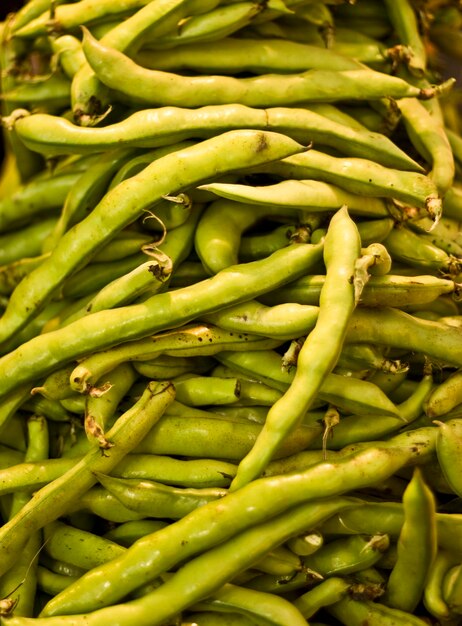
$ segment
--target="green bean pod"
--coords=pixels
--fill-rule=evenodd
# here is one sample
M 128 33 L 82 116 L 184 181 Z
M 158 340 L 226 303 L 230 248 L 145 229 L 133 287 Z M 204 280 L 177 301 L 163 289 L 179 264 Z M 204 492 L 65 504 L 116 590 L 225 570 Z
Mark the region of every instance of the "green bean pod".
M 173 398 L 173 388 L 170 383 L 155 385 L 149 385 L 139 402 L 132 406 L 108 433 L 108 439 L 112 442 L 111 452 L 104 457 L 98 447 L 94 447 L 83 460 L 61 477 L 35 493 L 31 500 L 7 523 L 0 528 L 2 556 L 0 570 L 2 574 L 8 571 L 14 563 L 16 556 L 16 549 L 20 549 L 25 543 L 32 529 L 37 530 L 60 516 L 69 506 L 76 499 L 97 481 L 93 472 L 109 470 L 132 448 L 136 446 L 156 420 L 160 417 L 166 406 Z
M 0 231 L 4 232 L 28 222 L 32 217 L 52 212 L 61 208 L 70 189 L 79 176 L 79 173 L 68 173 L 51 177 L 39 177 L 18 188 L 11 196 L 4 198 L 0 201 Z
M 164 0 L 153 5 L 149 3 L 124 20 L 118 22 L 105 31 L 101 39 L 103 43 L 120 50 L 128 50 L 133 46 L 149 31 L 151 36 L 156 38 L 165 34 L 176 28 L 179 21 L 187 17 L 213 9 L 218 5 L 218 0 L 174 0 Z M 71 101 L 74 117 L 77 123 L 86 126 L 97 124 L 106 113 L 110 104 L 110 98 L 107 87 L 100 82 L 87 61 L 77 73 L 72 82 Z
M 453 372 L 432 391 L 425 404 L 425 413 L 430 418 L 437 418 L 443 416 L 449 412 L 462 402 L 462 373 L 459 369 Z
M 390 542 L 389 537 L 385 535 L 368 536 L 362 535 L 352 535 L 354 536 L 340 538 L 326 544 L 313 554 L 303 559 L 304 566 L 315 571 L 323 577 L 337 576 L 341 576 L 357 572 L 372 566 L 380 560 L 384 552 L 389 548 Z
M 459 564 L 451 568 L 444 577 L 443 588 L 444 599 L 447 603 L 453 615 L 461 616 L 462 612 L 461 592 L 462 584 L 462 564 Z
M 335 185 L 315 180 L 284 180 L 277 183 L 258 187 L 240 184 L 214 182 L 199 187 L 227 199 L 251 204 L 277 207 L 281 210 L 285 207 L 313 212 L 319 211 L 324 212 L 338 210 L 342 206 L 348 206 L 349 211 L 353 214 L 369 217 L 385 217 L 388 213 L 384 201 L 379 198 L 366 197 L 348 192 Z
M 405 46 L 407 52 L 406 59 L 406 64 L 410 72 L 416 76 L 420 77 L 425 74 L 427 67 L 427 55 L 423 39 L 419 31 L 419 26 L 416 14 L 413 5 L 407 0 L 400 0 L 396 3 L 391 0 L 386 0 L 385 4 L 388 16 L 396 32 L 400 45 Z
M 435 422 L 438 426 L 437 451 L 438 461 L 444 476 L 452 491 L 460 497 L 462 493 L 461 468 L 462 432 L 462 419 L 453 419 L 445 422 Z
M 83 618 L 91 623 L 117 612 L 120 626 L 128 624 L 128 613 L 136 612 L 139 625 L 149 623 L 160 624 L 189 606 L 217 591 L 237 573 L 249 567 L 261 557 L 307 524 L 311 525 L 315 521 L 325 519 L 331 509 L 346 506 L 347 499 L 339 499 L 334 502 L 330 501 L 300 505 L 264 524 L 260 524 L 243 531 L 239 534 L 186 563 L 180 570 L 166 580 L 161 586 L 129 604 L 118 604 L 116 609 L 107 607 L 87 615 Z M 43 625 L 56 623 L 64 625 L 70 620 L 82 620 L 83 616 L 57 616 L 39 618 Z M 307 622 L 297 610 L 291 613 L 291 619 L 298 615 L 300 626 Z M 195 579 L 196 583 L 192 585 L 185 584 L 188 579 Z M 217 569 L 218 562 L 223 564 Z M 180 588 L 185 591 L 179 593 Z
M 249 166 L 259 161 L 280 158 L 303 148 L 298 144 L 279 134 L 243 130 L 224 134 L 186 149 L 175 152 L 155 161 L 139 174 L 123 182 L 105 196 L 89 216 L 77 224 L 61 239 L 46 262 L 26 279 L 10 298 L 9 306 L 0 320 L 0 341 L 4 340 L 27 323 L 51 294 L 76 268 L 81 267 L 83 259 L 90 259 L 113 235 L 138 218 L 146 208 L 150 207 L 165 194 L 175 192 L 205 179 L 212 174 L 225 173 L 240 168 L 249 160 Z M 107 209 L 111 214 L 111 220 L 107 220 Z M 33 299 L 34 307 L 28 305 Z M 47 278 L 40 278 L 43 272 Z
M 288 600 L 278 596 L 236 585 L 227 583 L 217 591 L 201 602 L 193 606 L 191 610 L 209 610 L 221 614 L 236 611 L 252 618 L 263 619 L 269 623 L 281 626 L 293 626 L 306 624 L 298 608 Z
M 50 14 L 48 10 L 36 17 L 20 28 L 15 28 L 15 37 L 32 38 L 49 34 L 50 28 L 58 32 L 76 30 L 81 24 L 89 24 L 102 18 L 108 18 L 113 14 L 117 15 L 126 13 L 140 8 L 146 4 L 147 0 L 124 0 L 115 4 L 104 0 L 95 5 L 88 0 L 81 0 L 78 4 L 74 3 L 66 3 L 55 8 L 53 17 L 50 21 Z
M 328 612 L 343 624 L 350 626 L 362 626 L 365 622 L 371 626 L 412 626 L 424 626 L 426 622 L 410 613 L 385 606 L 381 603 L 367 600 L 358 600 L 347 597 L 332 605 L 327 608 Z
M 71 612 L 77 613 L 110 604 L 133 589 L 155 578 L 160 572 L 169 570 L 175 563 L 228 538 L 247 526 L 260 520 L 266 520 L 300 501 L 313 497 L 328 498 L 332 494 L 353 490 L 388 477 L 422 451 L 422 446 L 433 445 L 434 429 L 428 429 L 420 441 L 415 434 L 397 449 L 392 438 L 388 447 L 368 447 L 333 463 L 321 462 L 302 473 L 279 475 L 277 479 L 263 478 L 252 482 L 234 493 L 230 493 L 219 501 L 220 512 L 216 523 L 210 523 L 215 517 L 216 503 L 210 503 L 201 507 L 184 518 L 158 532 L 155 539 L 155 556 L 151 558 L 152 539 L 148 536 L 133 545 L 122 559 L 112 560 L 110 567 L 103 566 L 88 573 L 74 588 L 69 587 L 65 593 L 51 601 L 42 614 L 49 615 Z M 162 548 L 163 540 L 173 549 L 164 552 Z M 114 584 L 107 584 L 108 572 Z M 311 526 L 310 522 L 305 518 L 305 528 Z M 123 585 L 117 583 L 121 575 L 124 580 Z M 149 559 L 149 569 L 142 566 Z
M 421 102 L 413 98 L 404 98 L 398 102 L 409 137 L 416 148 L 431 165 L 431 170 L 429 175 L 434 181 L 442 198 L 451 187 L 455 174 L 454 156 L 443 125 L 428 112 Z
M 313 140 L 338 149 L 345 153 L 373 160 L 386 166 L 420 172 L 421 168 L 397 146 L 383 135 L 341 123 L 310 110 L 302 108 L 273 107 L 263 110 L 235 103 L 222 105 L 209 105 L 192 110 L 185 108 L 167 106 L 136 111 L 121 121 L 93 129 L 77 127 L 63 117 L 41 114 L 28 114 L 24 111 L 16 117 L 14 127 L 22 142 L 34 150 L 48 156 L 73 153 L 85 154 L 117 148 L 122 144 L 127 147 L 150 147 L 170 145 L 176 142 L 194 137 L 208 137 L 226 130 L 249 128 L 278 131 L 307 144 Z
M 331 48 L 324 48 L 283 39 L 269 38 L 263 39 L 227 37 L 205 44 L 203 42 L 190 43 L 166 50 L 157 48 L 157 44 L 147 43 L 133 56 L 137 63 L 147 68 L 166 71 L 191 70 L 205 74 L 236 74 L 246 71 L 256 74 L 267 73 L 291 73 L 302 72 L 309 69 L 330 69 L 343 70 L 357 68 L 360 64 L 350 58 L 340 54 Z
M 398 417 L 399 413 L 396 407 L 376 385 L 365 380 L 352 377 L 347 378 L 340 374 L 330 373 L 324 378 L 317 395 L 325 403 L 330 403 L 352 413 L 382 415 L 386 414 Z M 218 361 L 281 391 L 286 392 L 293 380 L 295 373 L 282 367 L 282 358 L 280 354 L 272 350 L 258 351 L 250 350 L 240 353 L 225 350 L 216 355 Z M 347 379 L 349 384 L 344 384 Z
M 309 618 L 313 616 L 321 609 L 337 602 L 347 595 L 351 587 L 351 583 L 346 579 L 339 577 L 331 577 L 317 585 L 312 589 L 295 599 L 294 604 L 302 613 L 304 617 Z
M 292 217 L 297 217 L 299 211 L 290 207 L 280 207 L 258 206 L 224 199 L 220 199 L 213 202 L 207 206 L 199 221 L 195 232 L 194 241 L 195 250 L 206 270 L 211 274 L 215 273 L 229 266 L 239 262 L 239 249 L 243 232 L 256 224 L 262 219 L 282 215 Z M 226 233 L 222 229 L 223 223 L 227 224 Z
M 338 71 L 322 70 L 309 70 L 303 73 L 290 75 L 265 75 L 240 79 L 228 76 L 186 77 L 156 70 L 150 70 L 138 65 L 122 52 L 94 39 L 88 30 L 84 29 L 83 48 L 87 61 L 97 76 L 105 85 L 133 103 L 161 106 L 168 104 L 195 107 L 211 104 L 223 104 L 234 102 L 258 107 L 275 106 L 289 104 L 293 105 L 314 101 L 332 102 L 341 99 L 374 100 L 385 96 L 397 98 L 411 97 L 425 98 L 434 96 L 432 90 L 425 92 L 401 79 L 367 69 Z M 130 76 L 132 80 L 121 83 L 120 75 Z M 136 83 L 137 89 L 131 88 Z
M 420 208 L 425 208 L 429 207 L 431 212 L 441 213 L 442 209 L 438 189 L 430 177 L 414 172 L 404 172 L 384 167 L 374 162 L 357 158 L 343 158 L 331 156 L 313 148 L 302 155 L 296 155 L 265 166 L 261 168 L 266 172 L 279 175 L 287 179 L 296 179 L 301 180 L 312 179 L 333 184 L 354 194 L 376 197 L 393 198 Z
M 64 561 L 70 564 L 81 568 L 87 570 L 102 564 L 124 553 L 125 549 L 116 543 L 85 530 L 79 529 L 69 525 L 61 521 L 55 521 L 44 526 L 45 551 L 48 555 L 55 559 Z
M 279 400 L 271 407 L 262 430 L 252 450 L 240 463 L 237 474 L 232 483 L 230 489 L 236 489 L 259 475 L 284 437 L 301 421 L 303 414 L 307 411 L 322 385 L 324 379 L 335 366 L 339 356 L 348 321 L 355 307 L 355 301 L 352 289 L 351 277 L 354 273 L 354 265 L 359 255 L 360 249 L 359 234 L 346 209 L 342 208 L 334 216 L 329 224 L 324 251 L 324 259 L 326 266 L 326 281 L 320 296 L 320 308 L 316 325 L 306 339 L 298 355 L 296 372 L 289 388 Z M 330 336 L 330 349 L 326 350 L 325 335 L 327 328 Z
M 33 222 L 29 225 L 6 233 L 0 236 L 0 266 L 8 264 L 17 261 L 25 257 L 33 257 L 41 254 L 43 243 L 52 230 L 56 222 L 56 217 L 47 218 L 43 217 L 38 222 Z
M 435 617 L 441 620 L 445 620 L 451 618 L 451 612 L 443 596 L 443 581 L 446 575 L 453 566 L 457 564 L 459 557 L 451 551 L 439 549 L 436 555 L 425 586 L 423 596 L 423 602 L 427 610 Z
M 460 333 L 460 329 L 437 321 L 430 321 L 418 318 L 394 308 L 368 309 L 364 307 L 356 309 L 347 334 L 346 342 L 358 342 L 375 343 L 408 351 L 414 351 L 425 354 L 438 360 L 458 367 L 462 366 L 461 349 L 462 345 Z
M 188 326 L 134 342 L 127 342 L 108 351 L 92 354 L 78 364 L 71 375 L 71 385 L 76 391 L 84 392 L 90 389 L 106 373 L 110 371 L 116 366 L 127 361 L 150 360 L 161 354 L 166 354 L 172 356 L 184 356 L 213 355 L 227 347 L 233 350 L 246 350 L 252 345 L 256 348 L 265 349 L 279 345 L 279 341 L 257 336 L 239 334 L 232 331 L 226 331 L 216 326 L 204 324 Z
M 202 316 L 204 320 L 226 330 L 241 332 L 249 332 L 253 334 L 282 339 L 293 339 L 307 334 L 315 325 L 319 310 L 317 306 L 301 305 L 294 303 L 289 303 L 268 307 L 255 300 L 250 300 L 241 304 L 224 308 L 219 311 Z
M 219 6 L 205 13 L 190 17 L 176 29 L 175 33 L 168 33 L 160 37 L 155 37 L 148 31 L 143 39 L 147 41 L 152 48 L 169 49 L 180 47 L 192 42 L 213 42 L 232 34 L 249 24 L 264 9 L 263 4 L 251 1 L 241 1 Z
M 414 304 L 424 304 L 431 303 L 443 294 L 451 294 L 458 295 L 459 285 L 451 280 L 429 275 L 420 275 L 404 276 L 396 274 L 389 274 L 382 276 L 371 276 L 364 287 L 360 300 L 361 305 L 372 307 L 387 307 L 402 308 L 407 305 Z M 319 304 L 319 295 L 325 280 L 325 275 L 314 275 L 303 277 L 289 284 L 262 296 L 262 301 L 268 304 L 277 305 L 288 302 L 295 302 L 300 304 L 314 306 Z
M 437 551 L 435 500 L 433 494 L 423 480 L 419 469 L 415 468 L 412 478 L 403 495 L 404 522 L 399 536 L 397 550 L 397 560 L 389 576 L 385 593 L 381 601 L 387 605 L 410 613 L 414 612 L 422 596 L 427 578 Z
M 180 519 L 196 508 L 214 500 L 221 498 L 227 493 L 227 489 L 213 488 L 182 488 L 169 486 L 151 481 L 107 476 L 102 474 L 97 474 L 97 478 L 102 485 L 128 508 L 147 517 L 154 518 Z

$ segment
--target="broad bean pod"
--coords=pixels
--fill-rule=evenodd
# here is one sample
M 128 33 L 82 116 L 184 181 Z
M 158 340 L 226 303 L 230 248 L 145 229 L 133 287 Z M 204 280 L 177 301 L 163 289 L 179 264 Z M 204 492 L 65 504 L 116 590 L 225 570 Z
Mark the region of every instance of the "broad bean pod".
M 316 180 L 295 180 L 287 179 L 276 183 L 257 187 L 238 183 L 225 183 L 215 182 L 203 185 L 199 188 L 212 192 L 221 197 L 236 201 L 259 205 L 294 208 L 312 212 L 323 212 L 337 210 L 345 204 L 351 213 L 360 216 L 376 218 L 385 217 L 387 211 L 385 203 L 382 199 L 353 194 L 335 185 Z
M 161 106 L 166 104 L 196 107 L 207 104 L 223 104 L 234 102 L 251 106 L 262 107 L 322 101 L 332 102 L 341 99 L 372 100 L 384 97 L 402 98 L 407 97 L 426 98 L 433 97 L 436 93 L 434 89 L 422 90 L 399 78 L 368 69 L 336 71 L 324 70 L 309 70 L 300 74 L 266 75 L 240 79 L 228 76 L 196 76 L 186 77 L 162 71 L 145 69 L 120 51 L 94 39 L 88 30 L 84 28 L 83 49 L 88 63 L 101 81 L 121 97 L 132 103 Z M 131 76 L 130 81 L 120 82 L 120 75 Z
M 248 164 L 253 165 L 260 161 L 281 158 L 302 149 L 300 145 L 280 134 L 241 130 L 223 134 L 194 146 L 167 155 L 148 166 L 137 175 L 123 182 L 105 196 L 92 212 L 63 236 L 48 259 L 24 280 L 9 300 L 9 306 L 0 320 L 0 343 L 24 326 L 64 280 L 94 254 L 119 231 L 142 215 L 143 211 L 152 206 L 166 194 L 179 191 L 211 176 L 229 172 Z M 111 215 L 111 220 L 107 220 L 107 210 Z M 28 305 L 32 300 L 35 306 Z
M 394 274 L 390 274 L 382 276 L 371 276 L 363 289 L 360 300 L 360 304 L 370 307 L 384 307 L 403 308 L 410 305 L 428 304 L 434 301 L 440 296 L 446 294 L 453 294 L 455 298 L 459 299 L 460 285 L 452 280 L 431 275 L 415 275 L 409 276 Z M 314 306 L 319 305 L 319 295 L 325 280 L 325 275 L 308 275 L 263 296 L 262 301 L 267 304 L 275 306 L 288 302 Z
M 333 576 L 343 576 L 355 573 L 364 569 L 371 567 L 379 561 L 390 546 L 390 538 L 385 534 L 378 534 L 374 536 L 366 535 L 354 535 L 347 537 L 342 537 L 329 542 L 324 545 L 313 554 L 303 558 L 304 566 L 326 578 Z
M 459 328 L 436 321 L 430 321 L 418 318 L 394 308 L 369 309 L 365 307 L 356 310 L 349 327 L 346 338 L 347 342 L 355 342 L 377 343 L 381 345 L 422 353 L 441 362 L 460 367 L 462 360 L 461 356 L 462 338 Z
M 164 571 L 168 571 L 177 562 L 182 561 L 234 535 L 250 525 L 266 520 L 299 502 L 318 497 L 325 498 L 377 482 L 394 474 L 397 470 L 420 454 L 423 446 L 434 446 L 435 429 L 427 429 L 420 440 L 415 432 L 410 443 L 393 448 L 393 438 L 388 447 L 370 446 L 337 462 L 321 462 L 303 472 L 258 479 L 221 499 L 218 510 L 216 502 L 207 504 L 180 520 L 151 536 L 147 536 L 135 543 L 122 558 L 113 560 L 110 565 L 92 570 L 64 592 L 53 599 L 43 611 L 44 616 L 87 611 L 110 604 Z M 113 584 L 107 585 L 108 575 Z
M 35 216 L 50 214 L 61 208 L 71 187 L 79 177 L 79 173 L 66 173 L 58 176 L 39 177 L 18 188 L 11 196 L 4 198 L 0 201 L 0 231 L 5 232 L 19 227 Z
M 220 499 L 227 493 L 227 489 L 217 488 L 208 488 L 176 487 L 164 485 L 153 481 L 113 477 L 98 473 L 97 477 L 99 482 L 126 507 L 150 518 L 180 519 L 194 509 L 214 500 Z
M 183 609 L 217 591 L 236 574 L 250 566 L 274 547 L 302 529 L 328 517 L 330 512 L 348 506 L 350 502 L 347 497 L 335 500 L 317 501 L 299 505 L 265 523 L 259 524 L 242 531 L 231 539 L 220 544 L 186 563 L 160 586 L 144 596 L 128 603 L 103 608 L 86 615 L 43 617 L 39 619 L 38 624 L 63 624 L 96 623 L 107 616 L 113 621 L 112 614 L 117 615 L 117 624 L 127 624 L 135 612 L 139 624 L 159 624 L 174 616 Z M 300 625 L 307 623 L 297 610 L 291 616 L 300 615 Z M 195 579 L 195 583 L 189 586 L 186 581 Z M 180 587 L 184 592 L 179 593 Z M 218 562 L 222 565 L 217 568 Z
M 404 46 L 406 50 L 405 60 L 407 67 L 412 74 L 418 77 L 422 77 L 426 72 L 427 68 L 427 55 L 424 42 L 419 30 L 419 26 L 416 14 L 411 4 L 408 0 L 398 0 L 396 3 L 391 0 L 386 0 L 385 3 L 387 13 L 401 46 Z
M 120 418 L 113 428 L 107 434 L 112 443 L 111 452 L 102 457 L 99 447 L 94 447 L 82 461 L 61 477 L 35 493 L 31 500 L 8 522 L 0 528 L 2 556 L 0 570 L 2 574 L 8 571 L 14 563 L 17 549 L 21 549 L 31 532 L 58 518 L 76 498 L 80 496 L 97 481 L 93 472 L 109 470 L 140 442 L 154 422 L 158 420 L 168 404 L 174 397 L 173 387 L 170 383 L 148 385 L 140 400 Z
M 316 325 L 306 339 L 298 355 L 296 372 L 288 390 L 284 394 L 271 408 L 261 432 L 252 450 L 239 464 L 238 471 L 230 486 L 230 490 L 237 489 L 260 474 L 276 449 L 293 427 L 301 421 L 302 417 L 321 388 L 324 378 L 331 372 L 338 359 L 349 319 L 355 307 L 355 298 L 351 278 L 355 272 L 355 263 L 360 253 L 360 239 L 356 227 L 349 216 L 346 207 L 342 207 L 330 221 L 326 237 L 324 252 L 324 260 L 326 267 L 326 281 L 320 296 L 320 308 Z M 331 347 L 326 350 L 325 333 L 329 327 Z M 335 306 L 340 300 L 342 305 Z
M 236 333 L 232 331 L 226 331 L 216 326 L 204 324 L 193 324 L 134 342 L 126 342 L 107 351 L 93 354 L 80 362 L 73 371 L 70 378 L 70 383 L 74 390 L 84 392 L 91 388 L 103 375 L 125 361 L 150 360 L 161 354 L 166 354 L 172 356 L 185 356 L 212 355 L 222 351 L 226 347 L 236 350 L 247 350 L 251 344 L 264 349 L 280 342 L 262 337 Z
M 55 7 L 53 18 L 50 21 L 50 12 L 46 11 L 36 17 L 20 28 L 15 27 L 15 37 L 35 38 L 41 35 L 46 35 L 53 31 L 59 32 L 76 30 L 81 24 L 88 24 L 103 18 L 107 19 L 114 14 L 126 14 L 131 11 L 138 9 L 147 4 L 148 0 L 123 0 L 123 2 L 114 3 L 104 0 L 96 5 L 88 0 L 81 0 L 76 3 L 67 3 Z
M 412 613 L 414 612 L 421 599 L 427 578 L 437 552 L 436 508 L 434 495 L 424 481 L 419 468 L 414 468 L 413 475 L 403 495 L 403 507 L 404 519 L 397 545 L 397 559 L 388 578 L 386 591 L 381 601 L 388 606 Z
M 304 142 L 317 141 L 340 150 L 346 154 L 374 160 L 386 166 L 421 172 L 420 167 L 389 139 L 380 134 L 352 127 L 305 108 L 274 107 L 263 109 L 257 109 L 241 104 L 234 103 L 222 105 L 208 105 L 192 110 L 186 108 L 170 106 L 138 110 L 119 122 L 96 128 L 79 128 L 64 118 L 45 114 L 28 114 L 24 111 L 18 114 L 14 127 L 22 142 L 33 150 L 48 156 L 73 153 L 86 154 L 118 147 L 122 144 L 127 147 L 151 147 L 168 145 L 181 140 L 210 136 L 226 130 L 248 128 L 278 131 Z
M 154 36 L 148 31 L 143 38 L 153 47 L 163 49 L 177 48 L 192 42 L 212 42 L 232 34 L 241 29 L 253 21 L 264 9 L 263 3 L 251 1 L 236 2 L 220 5 L 205 13 L 199 15 L 191 16 L 172 33 L 167 33 L 163 36 Z
M 368 600 L 358 600 L 347 597 L 334 604 L 327 607 L 327 611 L 342 623 L 351 626 L 361 626 L 365 621 L 371 626 L 393 626 L 398 623 L 401 626 L 423 626 L 427 623 L 416 616 L 401 610 L 388 607 L 379 602 L 375 602 Z
M 332 372 L 326 375 L 317 394 L 322 403 L 330 403 L 350 413 L 384 415 L 398 417 L 399 413 L 397 408 L 382 391 L 378 386 L 371 382 L 353 377 L 348 377 L 348 385 L 345 384 L 346 377 Z M 286 392 L 293 380 L 295 373 L 282 367 L 282 357 L 278 352 L 270 350 L 258 351 L 248 350 L 242 353 L 226 351 L 216 354 L 216 359 L 222 363 L 244 374 L 282 391 Z
M 332 156 L 317 150 L 312 149 L 302 155 L 295 155 L 260 168 L 264 171 L 281 176 L 286 179 L 292 179 L 303 180 L 312 179 L 333 184 L 354 194 L 367 196 L 397 199 L 404 203 L 409 203 L 413 206 L 420 208 L 426 208 L 430 214 L 439 214 L 442 210 L 438 189 L 430 177 L 416 172 L 405 172 L 384 167 L 372 161 L 356 158 L 341 158 Z
M 446 480 L 452 491 L 459 496 L 462 494 L 462 484 L 460 470 L 462 442 L 462 420 L 456 418 L 443 422 L 436 422 L 439 432 L 437 442 L 437 456 L 441 469 Z
M 246 71 L 256 74 L 265 73 L 294 73 L 312 69 L 344 70 L 357 68 L 360 64 L 349 57 L 339 54 L 333 48 L 324 48 L 276 38 L 259 39 L 228 37 L 204 45 L 202 42 L 185 44 L 168 50 L 152 48 L 149 42 L 135 54 L 134 58 L 137 63 L 149 69 L 175 71 L 187 69 L 203 73 L 236 74 Z
M 256 224 L 262 219 L 274 216 L 286 215 L 290 217 L 297 217 L 299 211 L 290 207 L 268 206 L 260 206 L 223 199 L 218 199 L 207 206 L 198 223 L 194 237 L 194 248 L 206 270 L 211 274 L 215 273 L 229 266 L 239 262 L 239 248 L 241 241 L 242 233 Z M 227 224 L 226 232 L 223 231 L 223 223 Z
M 462 402 L 462 374 L 458 369 L 449 374 L 432 392 L 427 399 L 424 407 L 426 415 L 430 418 L 437 418 L 443 416 L 449 412 Z
M 207 610 L 221 614 L 236 611 L 248 616 L 267 620 L 272 623 L 282 626 L 293 626 L 306 624 L 298 607 L 288 600 L 282 597 L 227 583 L 217 591 L 192 607 L 191 610 Z
M 123 547 L 112 541 L 88 531 L 74 527 L 61 521 L 57 520 L 45 526 L 43 530 L 46 549 L 46 553 L 53 558 L 87 570 L 92 568 L 117 557 L 125 551 Z
M 205 321 L 224 329 L 239 332 L 247 332 L 258 335 L 280 339 L 293 339 L 307 334 L 315 325 L 319 311 L 318 306 L 301 305 L 294 303 L 287 303 L 269 307 L 255 300 L 250 300 L 244 303 L 221 309 L 213 313 L 209 313 L 202 317 Z
M 363 533 L 361 534 L 381 533 L 389 535 L 392 540 L 398 539 L 404 520 L 404 513 L 402 503 L 390 502 L 370 502 L 364 501 L 356 507 L 352 507 L 350 511 L 339 516 L 334 516 L 323 525 L 323 532 L 326 539 L 333 535 L 352 534 Z M 458 514 L 436 513 L 437 536 L 439 549 L 449 550 L 458 554 L 461 550 L 462 542 L 462 517 Z
M 217 6 L 219 0 L 200 0 L 177 0 L 173 2 L 165 0 L 154 5 L 150 3 L 140 9 L 128 18 L 109 27 L 100 39 L 105 43 L 120 50 L 127 50 L 134 46 L 148 30 L 152 36 L 158 37 L 170 31 L 183 18 L 210 10 Z M 89 65 L 85 63 L 75 76 L 72 84 L 71 101 L 74 117 L 79 124 L 90 125 L 97 123 L 106 112 L 110 104 L 110 99 L 107 89 L 98 79 Z
M 422 599 L 425 606 L 430 613 L 438 619 L 445 620 L 451 618 L 451 612 L 443 596 L 443 581 L 446 575 L 453 566 L 455 566 L 460 559 L 458 554 L 448 550 L 439 549 L 436 555 L 431 569 L 427 578 Z
M 453 153 L 443 125 L 438 122 L 426 109 L 420 102 L 413 98 L 405 98 L 398 103 L 409 136 L 416 148 L 431 165 L 429 175 L 434 181 L 442 198 L 451 187 L 456 173 Z

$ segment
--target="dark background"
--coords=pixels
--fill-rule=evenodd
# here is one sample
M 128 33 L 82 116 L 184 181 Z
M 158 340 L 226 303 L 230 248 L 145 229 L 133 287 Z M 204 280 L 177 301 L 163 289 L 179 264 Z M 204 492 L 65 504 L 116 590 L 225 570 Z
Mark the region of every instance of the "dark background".
M 23 1 L 13 0 L 3 0 L 2 5 L 0 9 L 0 16 L 2 20 L 3 20 L 8 13 L 12 11 L 16 10 L 23 5 Z

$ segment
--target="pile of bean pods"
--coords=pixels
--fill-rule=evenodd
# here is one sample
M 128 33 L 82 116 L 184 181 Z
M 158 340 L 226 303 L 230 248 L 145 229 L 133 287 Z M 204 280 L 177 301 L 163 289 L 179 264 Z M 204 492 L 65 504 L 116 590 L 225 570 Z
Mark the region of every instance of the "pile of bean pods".
M 460 1 L 438 0 L 30 0 L 0 24 L 1 109 L 6 152 L 0 186 L 0 624 L 7 626 L 408 626 L 462 624 L 462 130 L 459 87 L 446 68 L 462 58 Z

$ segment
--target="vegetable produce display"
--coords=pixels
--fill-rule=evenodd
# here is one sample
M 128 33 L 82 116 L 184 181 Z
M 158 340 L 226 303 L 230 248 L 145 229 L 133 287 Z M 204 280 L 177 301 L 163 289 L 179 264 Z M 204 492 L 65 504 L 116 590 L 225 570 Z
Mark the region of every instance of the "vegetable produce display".
M 449 0 L 27 0 L 0 23 L 1 116 L 5 154 L 0 175 L 0 625 L 9 626 L 455 626 L 462 624 L 462 135 L 460 78 L 451 74 L 462 57 L 462 4 Z

